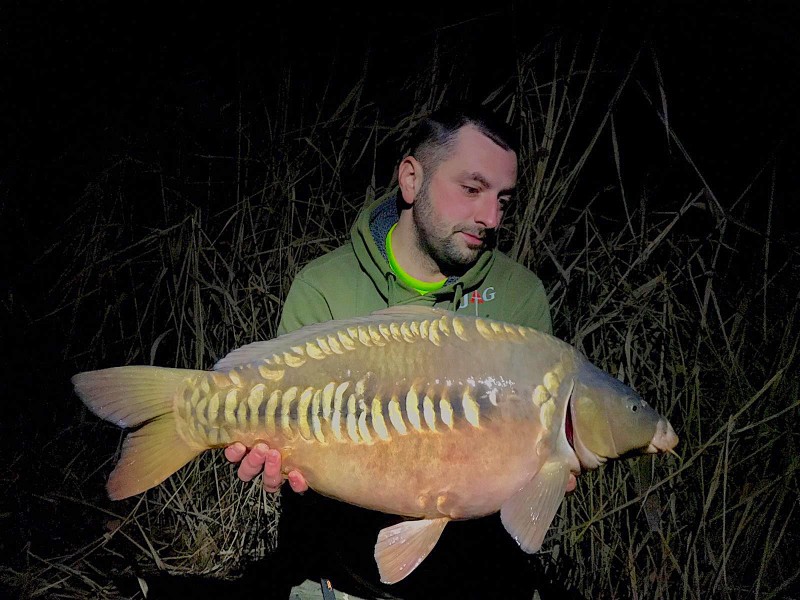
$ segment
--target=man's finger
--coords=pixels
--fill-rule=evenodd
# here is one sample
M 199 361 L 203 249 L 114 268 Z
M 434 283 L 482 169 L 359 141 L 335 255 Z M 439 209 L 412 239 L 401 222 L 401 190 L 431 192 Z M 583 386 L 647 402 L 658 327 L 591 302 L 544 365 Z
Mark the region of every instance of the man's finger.
M 294 470 L 288 473 L 288 479 L 290 486 L 294 492 L 301 493 L 307 491 L 309 487 L 305 479 L 300 472 Z
M 566 491 L 568 493 L 574 491 L 576 487 L 577 483 L 576 476 L 572 473 L 570 473 L 569 479 L 567 484 Z
M 255 445 L 251 451 L 243 458 L 238 470 L 238 475 L 241 480 L 246 481 L 250 481 L 260 473 L 264 467 L 264 463 L 268 448 L 266 444 L 260 443 Z
M 246 453 L 247 451 L 246 447 L 240 442 L 236 442 L 231 445 L 226 447 L 224 451 L 224 455 L 229 462 L 236 463 L 240 462 Z
M 266 454 L 263 463 L 263 486 L 266 491 L 273 493 L 278 491 L 283 481 L 283 476 L 281 470 L 281 456 L 279 451 L 275 450 L 269 450 Z

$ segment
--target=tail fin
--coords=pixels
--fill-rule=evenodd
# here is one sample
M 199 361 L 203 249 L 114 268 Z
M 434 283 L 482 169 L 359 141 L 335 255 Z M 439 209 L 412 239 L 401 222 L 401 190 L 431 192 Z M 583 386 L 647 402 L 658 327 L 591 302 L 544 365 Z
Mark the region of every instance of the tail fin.
M 190 447 L 177 432 L 172 402 L 186 380 L 198 372 L 181 369 L 172 369 L 148 366 L 127 366 L 80 373 L 71 378 L 77 393 L 90 410 L 96 415 L 121 427 L 136 427 L 145 423 L 141 428 L 127 436 L 124 442 L 121 457 L 107 483 L 107 489 L 111 499 L 118 500 L 143 492 L 159 484 L 203 451 Z

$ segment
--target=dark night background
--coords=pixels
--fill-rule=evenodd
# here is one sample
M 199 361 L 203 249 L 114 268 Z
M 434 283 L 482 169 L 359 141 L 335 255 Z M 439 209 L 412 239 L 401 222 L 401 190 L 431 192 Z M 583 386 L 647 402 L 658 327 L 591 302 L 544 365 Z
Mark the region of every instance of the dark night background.
M 0 290 L 0 341 L 6 370 L 1 428 L 3 447 L 15 457 L 10 473 L 26 471 L 22 478 L 35 477 L 38 464 L 48 458 L 33 441 L 45 436 L 29 410 L 11 410 L 16 386 L 25 385 L 41 393 L 28 395 L 41 411 L 48 410 L 48 399 L 69 397 L 68 377 L 74 365 L 61 365 L 65 339 L 41 318 L 54 308 L 46 251 L 58 242 L 62 226 L 86 187 L 120 158 L 174 147 L 174 137 L 190 132 L 211 148 L 222 112 L 234 110 L 241 96 L 270 105 L 276 83 L 291 73 L 294 110 L 313 112 L 327 85 L 331 98 L 346 94 L 367 69 L 368 96 L 399 119 L 412 96 L 398 87 L 417 71 L 427 67 L 433 47 L 473 78 L 477 98 L 495 88 L 503 76 L 495 67 L 549 35 L 582 40 L 588 54 L 599 36 L 604 63 L 624 73 L 638 51 L 641 62 L 658 58 L 672 125 L 717 196 L 737 197 L 769 159 L 776 158 L 776 238 L 797 240 L 800 163 L 797 152 L 800 55 L 800 10 L 795 2 L 520 2 L 374 3 L 368 8 L 341 2 L 319 7 L 297 2 L 227 3 L 177 2 L 13 2 L 0 6 Z M 633 188 L 642 185 L 653 159 L 645 141 L 664 132 L 653 114 L 618 122 L 616 131 L 629 149 L 625 170 Z M 9 497 L 21 498 L 16 474 L 7 483 Z M 641 111 L 644 103 L 623 100 L 620 110 Z M 0 527 L 14 517 L 12 508 L 0 507 Z M 610 158 L 596 162 L 595 169 L 614 168 Z M 40 374 L 49 365 L 57 365 L 46 378 Z M 590 194 L 591 176 L 582 184 Z
M 655 3 L 595 2 L 398 3 L 383 7 L 346 3 L 312 8 L 295 2 L 233 3 L 171 2 L 167 3 L 41 2 L 6 2 L 2 8 L 2 81 L 2 183 L 4 191 L 4 222 L 17 222 L 3 243 L 13 242 L 19 266 L 34 259 L 53 228 L 85 185 L 114 156 L 137 144 L 157 146 L 160 136 L 170 136 L 170 108 L 191 105 L 211 107 L 218 100 L 233 102 L 241 89 L 269 92 L 271 78 L 290 68 L 296 81 L 313 94 L 330 81 L 332 95 L 338 82 L 347 91 L 368 61 L 372 85 L 385 89 L 385 102 L 392 102 L 391 88 L 423 65 L 435 41 L 451 51 L 443 58 L 462 61 L 486 91 L 496 83 L 493 66 L 552 32 L 584 37 L 587 46 L 602 32 L 601 50 L 623 70 L 637 51 L 657 53 L 669 101 L 670 118 L 679 129 L 689 150 L 711 176 L 711 185 L 723 193 L 737 193 L 765 158 L 777 151 L 790 155 L 797 130 L 798 10 L 793 2 L 659 2 Z M 210 130 L 214 122 L 195 124 Z

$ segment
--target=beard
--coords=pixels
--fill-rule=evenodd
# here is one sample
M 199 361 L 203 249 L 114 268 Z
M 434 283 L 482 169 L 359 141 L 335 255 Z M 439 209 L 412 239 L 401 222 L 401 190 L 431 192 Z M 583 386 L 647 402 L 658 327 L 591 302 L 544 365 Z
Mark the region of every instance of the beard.
M 412 214 L 415 233 L 421 250 L 435 261 L 443 274 L 460 276 L 475 264 L 482 253 L 493 248 L 496 242 L 496 230 L 483 228 L 476 225 L 458 224 L 453 225 L 443 224 L 435 212 L 429 196 L 429 186 L 425 182 L 415 199 Z M 483 244 L 476 246 L 467 245 L 459 232 L 467 233 L 481 239 Z

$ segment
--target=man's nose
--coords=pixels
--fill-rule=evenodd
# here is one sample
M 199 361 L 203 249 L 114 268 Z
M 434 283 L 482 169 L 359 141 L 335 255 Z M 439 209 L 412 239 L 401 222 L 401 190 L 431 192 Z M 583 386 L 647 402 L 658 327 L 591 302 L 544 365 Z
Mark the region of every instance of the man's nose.
M 475 221 L 488 229 L 494 229 L 498 227 L 502 212 L 499 199 L 493 196 L 483 200 L 475 216 Z

